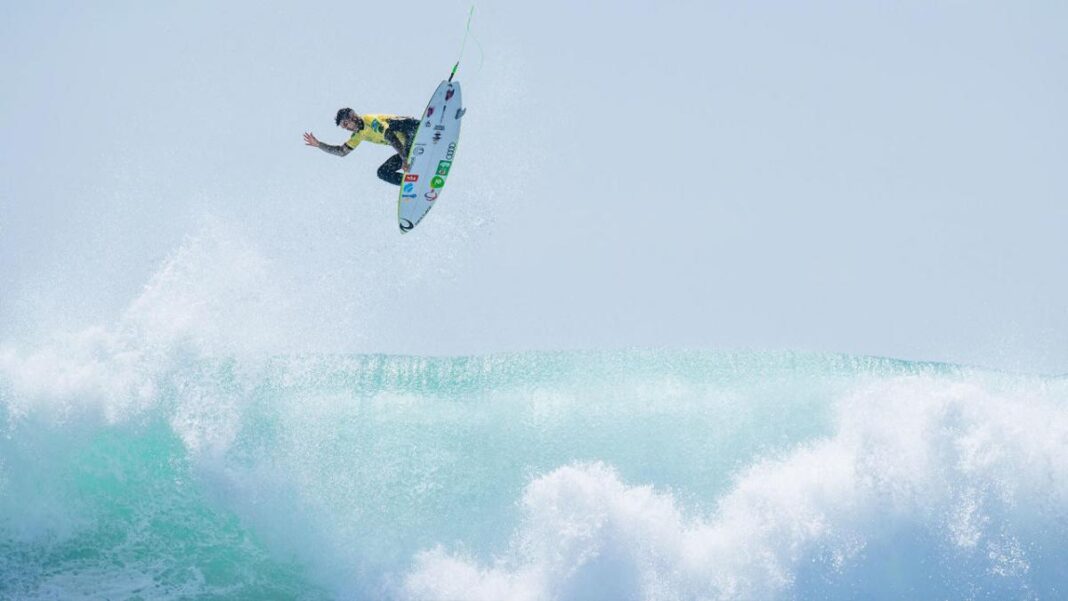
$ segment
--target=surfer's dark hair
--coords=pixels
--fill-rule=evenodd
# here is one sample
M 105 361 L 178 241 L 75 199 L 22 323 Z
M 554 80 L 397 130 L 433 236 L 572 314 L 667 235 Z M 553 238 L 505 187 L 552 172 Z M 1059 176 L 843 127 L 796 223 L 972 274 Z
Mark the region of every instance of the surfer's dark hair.
M 335 124 L 340 126 L 341 121 L 353 117 L 356 113 L 350 108 L 342 108 L 336 113 Z

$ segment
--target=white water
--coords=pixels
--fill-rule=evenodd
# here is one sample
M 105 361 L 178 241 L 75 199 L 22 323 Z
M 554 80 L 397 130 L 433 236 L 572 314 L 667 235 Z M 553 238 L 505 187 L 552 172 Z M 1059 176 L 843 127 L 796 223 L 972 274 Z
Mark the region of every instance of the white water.
M 288 294 L 251 246 L 217 235 L 190 241 L 169 260 L 117 319 L 79 332 L 0 346 L 0 596 L 21 599 L 92 598 L 578 599 L 803 599 L 848 598 L 1059 599 L 1068 587 L 1068 382 L 1063 378 L 1020 376 L 951 366 L 833 355 L 646 351 L 524 354 L 447 358 L 266 352 L 285 344 Z

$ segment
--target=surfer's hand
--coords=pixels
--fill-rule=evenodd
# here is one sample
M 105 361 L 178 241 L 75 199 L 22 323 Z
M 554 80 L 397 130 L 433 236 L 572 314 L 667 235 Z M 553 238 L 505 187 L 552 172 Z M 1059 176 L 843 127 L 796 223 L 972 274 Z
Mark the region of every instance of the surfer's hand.
M 313 134 L 309 132 L 305 132 L 303 135 L 304 139 L 306 145 L 318 147 L 320 143 L 317 139 Z

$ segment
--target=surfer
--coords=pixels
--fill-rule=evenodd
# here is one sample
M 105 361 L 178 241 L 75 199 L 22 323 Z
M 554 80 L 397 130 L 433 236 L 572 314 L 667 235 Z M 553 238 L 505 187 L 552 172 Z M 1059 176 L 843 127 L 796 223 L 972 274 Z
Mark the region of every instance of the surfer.
M 307 145 L 316 147 L 330 154 L 343 157 L 353 150 L 362 140 L 391 146 L 397 152 L 379 167 L 377 174 L 379 178 L 394 185 L 400 186 L 404 173 L 410 169 L 407 159 L 411 144 L 418 129 L 420 121 L 414 118 L 383 114 L 358 114 L 350 108 L 342 108 L 336 113 L 335 124 L 353 133 L 344 144 L 338 146 L 322 143 L 310 132 L 304 133 L 304 140 Z

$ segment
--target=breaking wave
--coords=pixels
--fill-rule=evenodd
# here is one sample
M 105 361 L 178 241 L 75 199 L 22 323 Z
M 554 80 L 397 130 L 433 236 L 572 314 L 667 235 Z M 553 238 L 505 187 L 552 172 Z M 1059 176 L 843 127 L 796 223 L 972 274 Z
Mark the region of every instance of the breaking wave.
M 620 600 L 889 598 L 1062 599 L 1068 588 L 1068 381 L 1064 378 L 1006 374 L 956 366 L 841 355 L 649 351 L 538 353 L 468 357 L 428 357 L 267 352 L 280 338 L 286 297 L 255 250 L 223 236 L 187 242 L 114 323 L 40 341 L 0 345 L 0 597 L 19 599 L 191 598 Z

